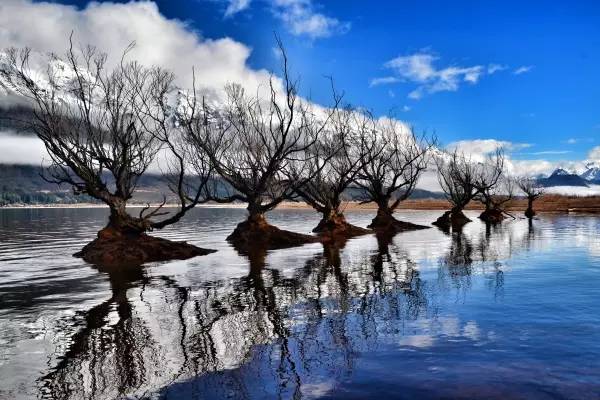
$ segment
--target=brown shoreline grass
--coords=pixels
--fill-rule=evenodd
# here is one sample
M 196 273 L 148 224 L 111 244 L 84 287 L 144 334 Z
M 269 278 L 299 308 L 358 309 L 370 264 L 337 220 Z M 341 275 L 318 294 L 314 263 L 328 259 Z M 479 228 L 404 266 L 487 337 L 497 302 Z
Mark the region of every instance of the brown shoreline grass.
M 593 196 L 583 197 L 548 194 L 535 201 L 534 206 L 535 212 L 542 212 L 546 213 L 551 212 L 579 212 L 600 213 L 600 196 Z M 410 210 L 448 210 L 452 207 L 449 202 L 443 199 L 409 199 L 400 204 L 399 209 Z M 357 202 L 349 202 L 344 205 L 345 210 L 373 210 L 377 208 L 376 204 L 372 203 L 364 204 Z M 524 211 L 527 207 L 527 199 L 513 199 L 506 207 L 507 211 Z M 307 204 L 299 202 L 299 203 L 288 202 L 282 204 L 279 208 L 310 208 Z M 483 204 L 477 202 L 470 202 L 465 210 L 484 210 Z
M 575 212 L 600 213 L 600 196 L 571 196 L 548 194 L 537 200 L 534 204 L 534 209 L 538 212 L 548 213 Z M 399 209 L 408 210 L 447 210 L 451 208 L 450 203 L 442 199 L 409 199 L 400 204 Z M 60 204 L 16 205 L 0 206 L 0 209 L 43 208 L 104 208 L 106 205 L 91 203 L 77 203 L 75 204 Z M 343 203 L 342 209 L 347 211 L 354 210 L 374 210 L 378 207 L 373 203 L 361 204 L 355 201 Z M 514 199 L 507 206 L 507 211 L 525 211 L 528 202 L 524 199 Z M 282 209 L 311 209 L 305 202 L 283 202 L 277 208 Z M 227 204 L 214 204 L 208 203 L 197 207 L 216 207 L 245 208 L 244 204 L 239 203 Z M 465 209 L 470 210 L 483 210 L 483 205 L 477 202 L 472 202 Z M 135 208 L 145 206 L 145 203 L 131 203 L 128 207 Z M 178 207 L 178 204 L 168 204 L 164 206 L 170 208 Z

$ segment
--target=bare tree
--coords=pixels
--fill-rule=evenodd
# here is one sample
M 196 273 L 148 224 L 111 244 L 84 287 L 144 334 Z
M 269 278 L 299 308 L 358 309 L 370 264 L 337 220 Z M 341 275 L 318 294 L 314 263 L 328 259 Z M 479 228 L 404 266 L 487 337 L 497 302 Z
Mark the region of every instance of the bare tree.
M 373 122 L 374 128 L 367 136 L 367 140 L 372 141 L 367 146 L 366 160 L 355 181 L 366 199 L 361 203 L 375 202 L 378 207 L 377 214 L 368 227 L 375 229 L 397 231 L 424 228 L 420 226 L 400 221 L 394 218 L 393 214 L 402 201 L 406 200 L 413 192 L 420 177 L 427 167 L 429 159 L 429 151 L 433 145 L 434 139 L 428 140 L 424 137 L 417 137 L 413 131 L 390 117 Z
M 144 233 L 176 222 L 201 199 L 209 171 L 202 176 L 192 196 L 184 192 L 185 170 L 179 153 L 171 153 L 181 162 L 172 164 L 178 168 L 175 178 L 180 207 L 172 216 L 163 209 L 166 199 L 158 207 L 143 207 L 137 216 L 131 215 L 126 208 L 137 187 L 139 179 L 156 159 L 156 155 L 163 149 L 174 150 L 170 135 L 172 122 L 165 97 L 173 89 L 173 74 L 158 68 L 146 68 L 135 62 L 125 62 L 126 51 L 120 64 L 111 70 L 106 65 L 107 55 L 89 46 L 80 50 L 74 50 L 72 43 L 64 58 L 52 54 L 42 80 L 30 66 L 31 53 L 29 49 L 9 49 L 2 74 L 15 90 L 29 101 L 33 109 L 33 118 L 22 122 L 23 128 L 34 132 L 43 142 L 52 162 L 45 179 L 51 182 L 70 185 L 76 194 L 86 194 L 105 203 L 110 209 L 109 224 L 98 234 L 99 238 L 84 249 L 82 256 L 96 263 L 96 255 L 103 261 L 117 257 L 118 251 L 108 252 L 98 246 L 101 241 L 138 240 L 138 245 L 144 245 L 139 239 L 149 239 Z M 144 258 L 157 259 L 180 258 L 199 254 L 200 249 L 190 245 L 168 248 L 168 241 L 162 239 L 160 243 L 161 251 L 144 251 Z M 153 244 L 159 244 L 158 239 L 153 238 Z M 123 243 L 121 251 L 128 252 Z
M 483 203 L 486 208 L 480 216 L 481 219 L 487 222 L 499 222 L 504 219 L 505 214 L 506 215 L 514 219 L 514 215 L 508 212 L 507 208 L 514 198 L 516 181 L 513 177 L 504 176 L 494 188 L 482 192 L 477 196 L 477 200 Z M 492 217 L 486 217 L 486 215 L 492 215 Z
M 365 131 L 371 129 L 371 119 L 351 108 L 347 107 L 335 110 L 330 119 L 330 123 L 314 145 L 307 150 L 308 154 L 301 158 L 301 162 L 289 162 L 285 172 L 289 179 L 296 182 L 306 182 L 296 187 L 296 193 L 308 204 L 322 215 L 322 219 L 313 231 L 323 234 L 342 234 L 346 236 L 353 236 L 368 233 L 368 230 L 351 225 L 346 220 L 341 209 L 344 193 L 354 181 L 357 175 L 366 162 L 366 158 L 369 153 L 369 143 L 366 139 Z M 304 179 L 307 175 L 312 179 Z
M 536 214 L 533 208 L 534 201 L 544 194 L 544 187 L 540 185 L 538 181 L 534 178 L 530 177 L 522 177 L 517 180 L 517 185 L 526 196 L 528 201 L 528 205 L 524 215 L 531 220 Z
M 470 221 L 464 214 L 463 211 L 467 204 L 474 198 L 477 193 L 477 169 L 474 163 L 456 150 L 449 154 L 445 154 L 435 157 L 438 174 L 438 181 L 445 196 L 452 206 L 451 210 L 446 212 L 432 224 L 444 229 L 451 227 L 457 230 Z
M 296 189 L 310 180 L 311 174 L 300 174 L 304 178 L 298 181 L 289 180 L 284 173 L 287 163 L 300 161 L 316 143 L 337 105 L 320 112 L 298 97 L 297 82 L 292 80 L 289 73 L 287 56 L 279 40 L 283 63 L 282 89 L 274 78 L 270 79 L 267 100 L 258 95 L 249 96 L 240 85 L 234 84 L 226 86 L 226 104 L 210 108 L 205 101 L 199 101 L 195 90 L 189 101 L 187 121 L 183 124 L 189 144 L 201 154 L 207 154 L 215 170 L 232 189 L 228 195 L 214 194 L 213 200 L 221 202 L 240 201 L 248 203 L 248 219 L 237 227 L 227 239 L 243 246 L 260 241 L 267 245 L 281 247 L 308 241 L 315 241 L 314 237 L 279 230 L 266 223 L 265 214 L 283 201 L 294 197 Z
M 511 179 L 503 179 L 504 165 L 505 157 L 502 149 L 497 149 L 495 153 L 488 156 L 484 162 L 476 165 L 477 170 L 475 182 L 476 192 L 474 199 L 484 204 L 485 209 L 479 218 L 486 222 L 498 223 L 504 219 L 504 212 L 500 206 L 511 200 L 513 188 Z

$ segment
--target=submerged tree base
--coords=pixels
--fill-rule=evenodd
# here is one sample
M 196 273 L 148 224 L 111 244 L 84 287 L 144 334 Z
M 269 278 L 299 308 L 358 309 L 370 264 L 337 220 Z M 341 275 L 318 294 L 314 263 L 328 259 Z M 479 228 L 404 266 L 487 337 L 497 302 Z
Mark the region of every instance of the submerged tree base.
M 496 224 L 502 222 L 505 218 L 503 211 L 498 209 L 490 209 L 486 210 L 480 214 L 479 219 L 487 223 Z
M 466 224 L 472 221 L 467 217 L 466 217 L 462 211 L 455 212 L 451 211 L 447 211 L 432 224 L 438 227 L 443 230 L 448 230 L 452 227 L 452 230 L 460 230 Z
M 371 230 L 359 227 L 348 223 L 343 215 L 337 215 L 337 216 L 325 219 L 324 217 L 312 231 L 316 233 L 325 240 L 330 239 L 336 241 L 367 234 L 372 232 Z
M 429 229 L 429 227 L 408 222 L 398 220 L 391 215 L 384 215 L 378 213 L 378 215 L 373 219 L 371 223 L 368 227 L 378 232 L 378 233 L 393 234 L 407 231 L 425 229 Z
M 270 250 L 277 249 L 300 246 L 308 243 L 321 242 L 320 238 L 313 236 L 283 230 L 269 224 L 263 216 L 249 218 L 243 222 L 237 225 L 234 231 L 227 237 L 227 241 L 234 245 L 240 251 L 247 252 L 255 248 L 261 248 Z
M 536 213 L 533 209 L 529 208 L 527 208 L 524 214 L 526 218 L 531 219 L 536 215 Z
M 98 238 L 88 244 L 73 256 L 82 258 L 87 262 L 104 266 L 130 266 L 139 265 L 150 262 L 187 259 L 212 253 L 217 250 L 204 249 L 184 242 L 177 242 L 144 234 L 132 235 L 123 234 L 112 228 L 105 228 L 98 233 Z

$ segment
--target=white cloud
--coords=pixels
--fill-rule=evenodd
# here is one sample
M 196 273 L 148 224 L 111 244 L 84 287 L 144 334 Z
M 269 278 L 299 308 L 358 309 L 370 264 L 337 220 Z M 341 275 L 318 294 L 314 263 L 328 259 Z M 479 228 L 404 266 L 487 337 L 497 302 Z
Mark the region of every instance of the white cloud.
M 587 143 L 593 143 L 595 139 L 587 137 L 589 138 L 569 138 L 568 140 L 561 142 L 564 143 L 568 144 Z
M 518 75 L 529 72 L 529 71 L 534 67 L 530 65 L 531 66 L 523 66 L 516 68 L 513 72 L 513 74 Z
M 344 34 L 351 28 L 351 24 L 330 16 L 327 16 L 317 11 L 318 7 L 313 0 L 262 0 L 262 2 L 267 4 L 270 8 L 274 16 L 281 21 L 289 32 L 296 36 L 305 36 L 314 39 L 328 37 L 339 34 Z M 227 7 L 224 13 L 225 18 L 231 17 L 250 8 L 252 0 L 220 0 L 227 3 Z
M 489 64 L 487 68 L 487 73 L 491 75 L 495 73 L 496 72 L 505 70 L 509 67 L 508 66 L 497 64 Z
M 585 187 L 581 186 L 582 187 L 568 186 L 560 186 L 550 187 L 545 190 L 547 194 L 548 193 L 567 195 L 582 196 L 596 196 L 600 195 L 600 185 L 590 185 L 589 187 Z
M 156 4 L 151 2 L 109 3 L 91 3 L 83 8 L 51 3 L 34 3 L 28 0 L 1 0 L 0 8 L 0 50 L 9 47 L 31 47 L 33 51 L 63 54 L 68 45 L 69 34 L 74 31 L 75 44 L 92 44 L 109 54 L 109 65 L 119 61 L 123 50 L 134 40 L 137 46 L 127 56 L 146 65 L 160 65 L 173 71 L 177 77 L 177 84 L 184 88 L 190 88 L 192 81 L 192 67 L 195 68 L 196 82 L 199 88 L 218 97 L 226 83 L 235 82 L 242 84 L 249 93 L 256 93 L 259 87 L 266 92 L 271 75 L 267 70 L 253 70 L 246 64 L 252 50 L 245 45 L 229 38 L 215 39 L 204 39 L 184 22 L 161 15 Z M 40 164 L 40 155 L 21 152 L 25 163 Z M 10 154 L 6 151 L 0 152 L 0 162 L 15 162 L 12 156 L 20 153 L 11 150 Z M 23 139 L 23 146 L 33 145 L 22 137 L 10 137 L 12 149 L 22 148 L 13 143 Z M 0 107 L 16 99 L 7 96 L 0 99 Z M 281 80 L 274 78 L 275 88 L 279 91 L 281 87 Z M 35 29 L 23 28 L 31 25 L 31 21 L 35 21 Z
M 249 0 L 229 0 L 228 5 L 225 12 L 225 17 L 229 17 L 234 15 L 249 8 L 251 1 Z
M 588 153 L 588 160 L 596 162 L 600 162 L 600 146 L 595 146 L 597 147 L 593 147 Z
M 480 65 L 465 67 L 450 66 L 442 69 L 437 69 L 433 64 L 440 58 L 425 51 L 406 56 L 399 56 L 385 63 L 384 67 L 392 70 L 398 75 L 394 77 L 376 78 L 371 81 L 371 85 L 397 82 L 401 80 L 406 80 L 420 85 L 409 93 L 408 97 L 412 99 L 419 99 L 428 94 L 445 91 L 457 91 L 462 83 L 476 84 L 483 75 L 492 73 L 498 71 L 501 66 L 497 65 L 489 66 L 487 69 Z
M 388 76 L 386 77 L 374 78 L 370 80 L 369 87 L 371 87 L 388 84 L 400 82 L 401 80 L 396 77 Z
M 312 0 L 271 0 L 274 15 L 283 22 L 290 33 L 297 36 L 306 36 L 313 39 L 328 37 L 338 34 L 344 34 L 350 29 L 351 25 L 349 22 L 344 22 L 332 17 L 327 16 L 316 11 Z
M 570 150 L 548 150 L 546 151 L 542 151 L 526 153 L 526 154 L 535 155 L 562 155 L 567 154 L 573 152 Z
M 402 108 L 403 113 L 404 112 L 407 112 L 411 110 L 411 107 L 406 105 L 405 104 Z
M 129 57 L 148 65 L 156 64 L 171 69 L 177 76 L 179 85 L 187 86 L 191 84 L 192 67 L 195 68 L 198 83 L 208 89 L 220 90 L 226 82 L 240 82 L 249 89 L 254 89 L 269 80 L 269 72 L 262 70 L 251 70 L 246 63 L 252 50 L 243 44 L 227 38 L 213 40 L 203 38 L 183 21 L 167 18 L 161 15 L 156 4 L 151 2 L 132 2 L 123 4 L 109 3 L 91 3 L 81 9 L 65 5 L 50 3 L 36 3 L 26 0 L 3 0 L 0 4 L 0 48 L 30 46 L 34 51 L 64 53 L 72 30 L 77 44 L 94 44 L 101 50 L 109 52 L 109 62 L 117 62 L 121 53 L 133 40 L 136 45 Z M 24 28 L 31 25 L 31 21 L 35 21 L 35 29 Z
M 11 131 L 0 132 L 0 147 L 1 151 L 0 158 L 0 162 L 6 164 L 39 165 L 44 161 L 49 164 L 49 157 L 41 140 L 34 136 L 27 136 L 19 135 Z
M 525 143 L 516 143 L 508 141 L 502 141 L 494 139 L 477 139 L 473 140 L 463 140 L 450 143 L 446 148 L 450 150 L 457 150 L 466 154 L 477 156 L 485 156 L 494 152 L 498 149 L 503 149 L 507 152 L 517 151 L 526 148 L 531 147 L 531 144 Z

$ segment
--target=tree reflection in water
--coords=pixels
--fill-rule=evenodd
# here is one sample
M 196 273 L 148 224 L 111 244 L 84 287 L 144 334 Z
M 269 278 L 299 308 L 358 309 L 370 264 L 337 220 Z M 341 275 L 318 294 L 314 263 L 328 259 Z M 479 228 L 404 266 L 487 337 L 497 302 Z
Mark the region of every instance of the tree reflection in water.
M 56 399 L 111 399 L 126 395 L 133 398 L 159 397 L 164 398 L 296 398 L 325 391 L 351 374 L 359 353 L 371 350 L 384 343 L 397 340 L 405 334 L 406 323 L 422 318 L 435 318 L 437 295 L 430 285 L 421 279 L 418 266 L 392 237 L 377 236 L 377 250 L 348 254 L 344 252 L 345 242 L 324 245 L 323 250 L 289 276 L 266 264 L 267 250 L 257 249 L 246 255 L 250 266 L 248 274 L 241 278 L 210 282 L 198 286 L 182 287 L 175 279 L 165 276 L 149 277 L 142 268 L 122 270 L 101 269 L 109 278 L 112 297 L 85 313 L 83 328 L 71 338 L 68 349 L 53 370 L 38 381 L 44 397 Z M 518 242 L 510 239 L 511 230 L 493 228 L 484 231 L 476 246 L 464 232 L 452 232 L 450 245 L 438 268 L 439 281 L 467 290 L 475 262 L 500 258 Z M 490 277 L 496 291 L 501 291 L 504 274 L 497 263 Z M 508 243 L 509 249 L 498 249 L 498 243 Z

